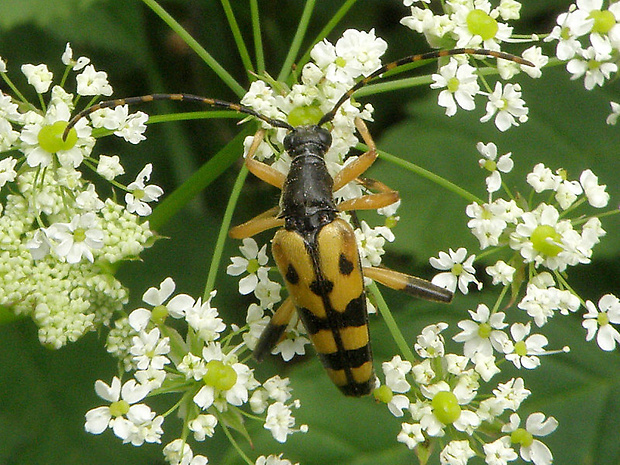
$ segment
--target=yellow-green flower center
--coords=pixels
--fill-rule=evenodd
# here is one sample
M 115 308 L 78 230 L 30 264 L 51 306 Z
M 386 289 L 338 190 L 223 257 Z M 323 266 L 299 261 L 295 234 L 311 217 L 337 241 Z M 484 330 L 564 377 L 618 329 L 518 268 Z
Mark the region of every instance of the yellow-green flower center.
M 143 189 L 136 189 L 131 192 L 136 200 L 140 200 L 145 197 L 145 193 Z
M 466 20 L 469 31 L 474 35 L 478 35 L 485 41 L 493 38 L 497 33 L 499 28 L 496 20 L 494 19 L 481 9 L 474 9 L 468 13 Z
M 127 413 L 128 412 L 130 407 L 127 401 L 123 400 L 119 400 L 119 401 L 112 402 L 109 407 L 110 413 L 112 417 L 118 417 L 123 415 Z
M 557 243 L 561 243 L 561 236 L 551 225 L 539 225 L 532 233 L 530 239 L 534 249 L 543 254 L 550 257 L 555 257 L 564 249 Z
M 260 266 L 258 259 L 254 258 L 255 259 L 250 259 L 248 262 L 247 269 L 248 273 L 253 274 L 257 272 L 259 270 Z
M 56 153 L 63 150 L 68 150 L 74 147 L 78 138 L 77 133 L 73 127 L 68 134 L 66 140 L 61 139 L 68 123 L 64 121 L 58 121 L 50 125 L 43 126 L 37 136 L 39 144 L 44 151 L 51 153 Z
M 461 414 L 461 408 L 456 397 L 452 392 L 446 391 L 439 391 L 433 398 L 431 404 L 433 413 L 438 420 L 445 425 L 451 424 L 459 418 Z
M 493 160 L 491 160 L 487 159 L 484 163 L 484 167 L 487 171 L 492 172 L 496 171 L 497 167 L 497 163 Z
M 204 383 L 217 389 L 223 391 L 231 389 L 237 383 L 237 374 L 232 367 L 218 360 L 213 360 L 207 363 L 207 372 L 203 378 Z
M 514 349 L 516 354 L 521 357 L 527 355 L 527 347 L 525 342 L 524 341 L 520 341 L 515 344 Z
M 303 106 L 295 108 L 288 114 L 287 120 L 290 125 L 294 127 L 310 125 L 316 124 L 323 117 L 323 113 L 319 107 L 315 105 L 311 105 L 309 106 Z
M 393 392 L 392 391 L 389 387 L 385 385 L 381 385 L 381 386 L 373 391 L 373 395 L 377 401 L 379 401 L 387 404 L 388 403 L 392 400 L 393 396 Z
M 74 232 L 73 233 L 73 238 L 74 242 L 81 242 L 85 240 L 86 238 L 86 233 L 85 229 L 81 228 L 76 228 Z
M 454 77 L 451 77 L 447 82 L 447 90 L 452 93 L 456 92 L 459 88 L 460 82 L 458 78 Z
M 609 324 L 609 315 L 608 317 L 607 313 L 599 313 L 597 317 L 597 322 L 600 326 L 604 326 L 608 324 Z
M 163 324 L 169 313 L 167 307 L 164 305 L 158 305 L 153 308 L 151 314 L 151 320 L 157 325 Z
M 527 432 L 524 428 L 519 428 L 511 433 L 511 443 L 519 444 L 523 447 L 528 447 L 532 444 L 534 439 L 531 433 Z
M 492 327 L 487 323 L 483 323 L 479 325 L 478 330 L 478 334 L 480 338 L 486 339 L 490 337 L 492 331 Z
M 608 10 L 598 11 L 600 10 L 592 10 L 589 15 L 590 18 L 594 19 L 594 24 L 592 28 L 593 33 L 605 34 L 609 32 L 616 23 L 615 15 Z
M 455 276 L 459 276 L 463 271 L 463 265 L 460 263 L 456 263 L 452 266 L 451 271 L 451 273 L 455 275 Z

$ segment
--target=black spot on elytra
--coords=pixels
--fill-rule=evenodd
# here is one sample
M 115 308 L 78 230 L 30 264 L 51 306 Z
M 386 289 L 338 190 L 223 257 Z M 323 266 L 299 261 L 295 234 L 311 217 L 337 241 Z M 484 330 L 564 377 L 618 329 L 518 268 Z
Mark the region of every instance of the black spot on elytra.
M 296 270 L 291 263 L 290 265 L 289 263 L 285 278 L 290 284 L 294 285 L 298 284 L 299 280 L 299 276 Z
M 341 252 L 339 259 L 339 270 L 341 274 L 346 276 L 350 275 L 354 268 L 354 266 L 352 262 L 342 253 Z
M 333 289 L 334 285 L 332 281 L 326 280 L 316 280 L 311 283 L 309 287 L 312 292 L 316 295 L 321 296 L 325 296 L 329 294 Z

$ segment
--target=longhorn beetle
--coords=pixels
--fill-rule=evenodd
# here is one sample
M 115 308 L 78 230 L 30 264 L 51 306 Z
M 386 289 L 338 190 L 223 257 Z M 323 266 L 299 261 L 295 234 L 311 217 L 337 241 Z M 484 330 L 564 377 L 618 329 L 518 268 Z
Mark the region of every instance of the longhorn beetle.
M 363 277 L 368 277 L 389 287 L 428 300 L 449 303 L 453 296 L 452 292 L 421 279 L 384 268 L 361 266 L 353 228 L 338 216 L 338 212 L 381 208 L 392 204 L 399 199 L 398 193 L 377 181 L 359 178 L 377 158 L 376 146 L 362 120 L 357 117 L 355 124 L 368 150 L 333 177 L 328 172 L 324 157 L 332 142 L 330 131 L 323 127 L 333 119 L 339 107 L 359 89 L 385 72 L 408 63 L 460 54 L 481 55 L 505 59 L 533 67 L 530 62 L 510 54 L 480 49 L 462 48 L 414 55 L 386 64 L 351 87 L 317 123 L 295 127 L 284 121 L 267 117 L 244 105 L 188 94 L 160 94 L 105 101 L 83 110 L 70 121 L 65 131 L 65 137 L 78 120 L 100 109 L 159 100 L 192 101 L 232 110 L 259 118 L 271 126 L 289 130 L 284 139 L 284 147 L 292 159 L 288 175 L 254 158 L 265 133 L 264 128 L 257 131 L 245 160 L 246 167 L 257 177 L 282 190 L 279 205 L 230 230 L 230 236 L 239 239 L 253 236 L 268 229 L 280 227 L 272 240 L 272 252 L 278 268 L 285 281 L 289 296 L 274 314 L 260 338 L 253 352 L 259 362 L 278 343 L 296 309 L 329 376 L 345 395 L 357 397 L 370 394 L 375 384 Z M 333 193 L 355 179 L 373 193 L 336 204 Z

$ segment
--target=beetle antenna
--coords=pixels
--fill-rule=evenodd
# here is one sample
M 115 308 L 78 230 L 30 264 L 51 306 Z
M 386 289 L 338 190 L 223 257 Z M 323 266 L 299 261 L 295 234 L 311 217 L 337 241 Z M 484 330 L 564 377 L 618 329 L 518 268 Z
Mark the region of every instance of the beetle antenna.
M 63 133 L 63 140 L 65 140 L 69 132 L 79 120 L 98 110 L 105 108 L 114 108 L 123 105 L 130 105 L 146 103 L 159 100 L 178 101 L 189 101 L 203 104 L 214 107 L 218 107 L 227 109 L 250 115 L 260 119 L 273 127 L 278 127 L 293 130 L 292 126 L 284 121 L 268 117 L 259 113 L 251 108 L 243 105 L 216 99 L 189 94 L 180 93 L 178 94 L 156 94 L 104 101 L 89 107 L 85 109 L 73 117 L 69 122 Z
M 488 56 L 508 60 L 519 64 L 533 67 L 535 65 L 529 61 L 512 54 L 484 49 L 466 48 L 459 48 L 447 50 L 438 50 L 420 54 L 411 55 L 389 63 L 381 67 L 366 77 L 359 81 L 342 96 L 330 111 L 321 118 L 317 125 L 320 126 L 332 120 L 340 107 L 358 90 L 366 85 L 371 81 L 379 77 L 386 72 L 407 64 L 425 60 L 436 59 L 444 57 L 463 54 Z

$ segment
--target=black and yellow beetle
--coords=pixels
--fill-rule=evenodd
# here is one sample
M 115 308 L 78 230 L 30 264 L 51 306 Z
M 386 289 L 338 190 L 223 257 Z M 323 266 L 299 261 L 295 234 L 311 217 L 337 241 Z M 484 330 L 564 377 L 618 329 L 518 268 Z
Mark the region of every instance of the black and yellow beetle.
M 278 268 L 285 281 L 289 296 L 275 313 L 260 338 L 253 353 L 259 362 L 281 339 L 294 311 L 297 311 L 330 378 L 346 396 L 361 396 L 369 394 L 375 386 L 364 286 L 364 275 L 389 287 L 424 299 L 447 303 L 452 300 L 453 293 L 424 280 L 384 268 L 361 266 L 353 228 L 338 216 L 338 212 L 381 208 L 392 204 L 399 199 L 398 193 L 376 181 L 359 178 L 377 158 L 376 147 L 363 121 L 358 118 L 354 123 L 369 150 L 346 166 L 333 178 L 328 172 L 324 157 L 332 142 L 331 133 L 323 126 L 331 121 L 339 107 L 358 89 L 387 71 L 411 62 L 460 54 L 471 54 L 497 57 L 528 65 L 532 64 L 510 54 L 479 49 L 454 49 L 410 56 L 388 64 L 361 80 L 342 96 L 331 111 L 325 114 L 317 124 L 295 127 L 284 121 L 267 117 L 243 105 L 187 94 L 157 94 L 102 102 L 79 113 L 69 124 L 64 134 L 81 118 L 99 109 L 158 100 L 177 100 L 192 101 L 233 110 L 254 116 L 273 126 L 289 130 L 284 140 L 284 146 L 292 161 L 287 175 L 253 158 L 266 132 L 262 128 L 256 133 L 245 160 L 247 167 L 256 177 L 282 190 L 279 206 L 261 214 L 247 222 L 231 229 L 230 236 L 239 239 L 249 237 L 271 228 L 280 227 L 272 240 L 272 252 Z M 355 179 L 373 193 L 336 204 L 333 193 Z

